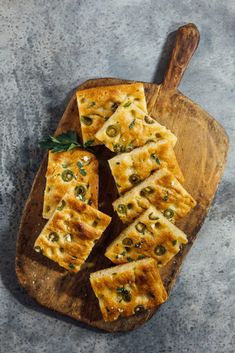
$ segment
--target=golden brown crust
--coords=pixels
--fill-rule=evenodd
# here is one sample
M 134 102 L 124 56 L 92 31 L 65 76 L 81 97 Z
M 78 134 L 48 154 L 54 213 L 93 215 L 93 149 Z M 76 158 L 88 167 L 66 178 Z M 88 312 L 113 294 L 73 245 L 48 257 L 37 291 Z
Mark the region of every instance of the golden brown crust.
M 81 199 L 94 207 L 98 208 L 98 162 L 94 155 L 91 153 L 81 149 L 73 149 L 75 150 L 55 153 L 49 152 L 48 159 L 48 164 L 46 176 L 46 185 L 44 193 L 43 218 L 48 219 L 51 217 L 59 202 L 66 193 L 72 191 Z M 82 186 L 83 189 L 82 196 L 77 187 Z
M 164 126 L 160 125 L 157 121 L 138 108 L 135 104 L 129 101 L 126 101 L 120 105 L 112 116 L 104 124 L 100 130 L 96 134 L 97 139 L 104 143 L 106 147 L 115 152 L 127 152 L 136 147 L 142 146 L 149 141 L 155 142 L 164 139 L 168 140 L 174 147 L 177 140 L 176 136 Z
M 67 193 L 63 198 L 59 206 L 45 226 L 36 240 L 34 248 L 36 251 L 40 252 L 63 267 L 70 271 L 78 272 L 91 251 L 94 245 L 94 241 L 100 237 L 112 219 L 101 212 L 79 200 L 71 193 Z
M 164 168 L 163 168 L 155 172 L 144 181 L 114 201 L 113 206 L 121 220 L 125 223 L 130 222 L 139 216 L 144 210 L 148 209 L 151 204 L 155 206 L 160 211 L 167 215 L 168 219 L 173 222 L 178 219 L 183 217 L 196 205 L 196 201 L 193 198 L 182 186 L 171 172 Z
M 113 263 L 118 264 L 125 263 L 129 261 L 147 257 L 151 257 L 155 259 L 159 267 L 166 264 L 179 252 L 181 244 L 187 244 L 187 238 L 185 234 L 173 224 L 166 219 L 155 207 L 150 206 L 148 210 L 144 212 L 141 216 L 137 218 L 135 222 L 121 232 L 119 236 L 110 244 L 106 250 L 105 256 L 109 258 Z
M 120 194 L 127 191 L 132 188 L 134 184 L 130 181 L 133 175 L 137 176 L 139 181 L 141 181 L 145 179 L 153 172 L 164 167 L 171 171 L 181 183 L 185 180 L 179 166 L 173 149 L 171 144 L 166 140 L 161 140 L 157 142 L 151 142 L 141 147 L 136 148 L 132 151 L 127 153 L 123 153 L 114 157 L 108 161 L 114 178 L 116 183 L 117 188 Z
M 120 316 L 130 316 L 144 310 L 153 308 L 163 303 L 168 297 L 164 287 L 162 283 L 160 275 L 157 268 L 156 263 L 153 259 L 145 259 L 126 264 L 117 266 L 96 272 L 91 274 L 90 279 L 92 287 L 99 301 L 100 308 L 105 321 L 111 321 L 115 320 Z
M 128 98 L 132 101 L 135 101 L 136 105 L 142 110 L 147 113 L 147 109 L 144 91 L 144 87 L 142 83 L 132 83 L 134 84 L 117 85 L 111 86 L 97 87 L 85 90 L 77 91 L 76 95 L 80 118 L 83 141 L 86 142 L 90 140 L 94 140 L 94 144 L 101 144 L 95 137 L 96 132 L 102 127 L 104 123 L 115 111 L 118 105 L 124 101 Z M 88 120 L 81 118 L 85 116 L 89 118 Z

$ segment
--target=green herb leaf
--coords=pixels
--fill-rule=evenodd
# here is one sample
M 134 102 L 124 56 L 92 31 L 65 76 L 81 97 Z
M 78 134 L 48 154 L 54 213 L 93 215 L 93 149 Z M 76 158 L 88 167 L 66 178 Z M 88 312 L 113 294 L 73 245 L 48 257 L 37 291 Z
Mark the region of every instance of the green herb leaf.
M 130 106 L 131 104 L 130 100 L 129 102 L 125 103 L 123 106 L 124 108 L 125 106 L 125 108 Z
M 40 143 L 41 148 L 51 150 L 51 152 L 55 153 L 60 152 L 69 151 L 78 147 L 86 149 L 93 144 L 94 140 L 88 140 L 86 143 L 82 144 L 79 139 L 75 131 L 68 131 L 67 133 L 63 133 L 60 135 L 55 137 L 50 135 L 47 139 L 42 140 Z
M 79 161 L 77 164 L 78 167 L 81 174 L 81 175 L 86 176 L 87 174 L 85 170 L 84 168 L 83 170 L 83 163 Z
M 134 127 L 136 119 L 134 119 L 129 126 L 129 129 L 132 129 Z

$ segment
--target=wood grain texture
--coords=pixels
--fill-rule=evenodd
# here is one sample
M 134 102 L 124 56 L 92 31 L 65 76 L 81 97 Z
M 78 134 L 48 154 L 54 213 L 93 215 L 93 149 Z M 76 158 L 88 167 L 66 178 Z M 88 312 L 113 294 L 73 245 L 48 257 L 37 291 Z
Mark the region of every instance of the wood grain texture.
M 103 254 L 107 246 L 119 233 L 124 227 L 113 212 L 111 203 L 118 195 L 106 160 L 114 155 L 103 146 L 97 146 L 96 149 L 100 164 L 99 168 L 100 178 L 99 209 L 113 217 L 112 223 L 95 247 L 86 262 L 93 264 L 92 267 L 87 267 L 75 275 L 70 274 L 48 259 L 33 251 L 33 243 L 46 222 L 41 217 L 45 182 L 45 175 L 47 163 L 47 155 L 43 160 L 35 179 L 28 199 L 25 206 L 18 235 L 16 257 L 16 272 L 20 283 L 37 302 L 49 308 L 98 328 L 108 331 L 125 331 L 133 329 L 144 323 L 155 313 L 156 309 L 127 318 L 122 318 L 110 323 L 104 322 L 96 299 L 89 282 L 89 273 L 113 265 Z M 227 135 L 221 126 L 208 114 L 201 108 L 179 92 L 176 88 L 170 89 L 166 86 L 161 86 L 149 83 L 144 83 L 148 107 L 153 117 L 170 129 L 177 135 L 178 139 L 175 150 L 177 158 L 185 176 L 185 187 L 191 193 L 198 203 L 195 209 L 186 217 L 177 224 L 188 236 L 189 243 L 161 270 L 161 276 L 167 291 L 169 293 L 175 281 L 183 260 L 191 247 L 202 224 L 215 193 L 222 175 L 225 164 L 229 144 Z M 75 94 L 69 103 L 56 131 L 57 134 L 75 128 L 80 135 L 79 118 Z M 130 82 L 124 80 L 105 78 L 104 79 L 90 80 L 81 85 L 78 89 L 107 85 L 120 84 Z M 176 75 L 177 79 L 174 87 L 178 84 L 184 70 L 180 70 Z

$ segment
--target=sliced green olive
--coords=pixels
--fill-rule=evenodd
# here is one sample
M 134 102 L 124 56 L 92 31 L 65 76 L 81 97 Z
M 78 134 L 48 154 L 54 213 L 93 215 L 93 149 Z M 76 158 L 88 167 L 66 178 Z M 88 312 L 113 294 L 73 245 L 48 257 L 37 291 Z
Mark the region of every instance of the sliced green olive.
M 113 102 L 111 108 L 113 113 L 114 112 L 115 112 L 119 105 L 119 103 L 115 102 Z
M 131 152 L 133 149 L 133 147 L 130 143 L 125 149 L 126 152 Z
M 169 209 L 166 209 L 163 213 L 164 216 L 169 219 L 173 217 L 174 215 L 174 211 L 172 209 L 168 208 Z
M 151 160 L 152 158 L 155 162 L 156 160 L 156 162 L 159 166 L 161 164 L 159 159 L 157 155 L 158 154 L 152 153 L 151 156 Z
M 146 308 L 142 305 L 137 305 L 134 310 L 135 315 L 136 314 L 144 311 L 145 309 Z
M 155 122 L 155 120 L 149 116 L 146 115 L 144 118 L 145 122 L 148 124 L 154 124 Z
M 128 257 L 126 258 L 128 262 L 132 262 L 134 260 L 130 257 Z
M 140 260 L 146 258 L 146 256 L 141 254 L 139 255 L 138 255 L 137 259 Z
M 40 246 L 36 246 L 35 245 L 34 250 L 39 253 L 43 251 L 42 250 Z
M 59 239 L 59 235 L 55 232 L 51 232 L 48 236 L 48 240 L 52 242 L 57 242 Z
M 71 263 L 70 265 L 69 263 L 69 267 L 72 271 L 73 270 L 75 269 L 75 265 Z
M 150 194 L 154 193 L 154 188 L 153 188 L 149 186 L 147 187 L 146 187 L 140 191 L 140 195 L 145 197 L 146 196 Z
M 135 227 L 138 232 L 144 234 L 146 230 L 146 225 L 144 223 L 140 222 L 138 222 Z
M 67 169 L 63 171 L 61 175 L 61 176 L 63 180 L 63 181 L 67 182 L 71 181 L 74 177 L 74 174 L 71 170 Z
M 96 105 L 96 102 L 92 101 L 88 106 L 88 108 L 90 108 Z
M 121 295 L 122 299 L 126 302 L 130 302 L 131 300 L 131 295 L 130 291 L 126 289 L 123 287 L 117 287 L 117 289 L 116 290 L 119 295 Z
M 130 238 L 127 237 L 122 240 L 122 244 L 126 246 L 129 246 L 133 245 L 133 240 Z
M 132 203 L 128 203 L 127 206 L 128 209 L 132 209 L 133 206 Z
M 85 186 L 81 185 L 77 185 L 75 188 L 75 196 L 79 198 L 79 199 L 83 201 L 87 190 Z
M 167 190 L 165 194 L 162 198 L 162 200 L 166 202 L 167 200 L 168 202 L 169 194 Z
M 131 184 L 136 185 L 141 181 L 140 178 L 141 177 L 137 174 L 132 174 L 131 176 L 130 174 L 129 180 Z
M 177 244 L 177 240 L 173 240 L 172 243 L 173 247 L 174 246 Z
M 148 216 L 149 219 L 152 220 L 157 220 L 160 218 L 158 216 L 154 215 L 154 214 L 152 211 Z
M 114 152 L 119 153 L 123 152 L 123 148 L 120 144 L 117 144 L 113 145 L 113 148 Z
M 62 199 L 60 206 L 57 207 L 58 212 L 59 211 L 62 211 L 66 204 L 67 203 L 63 200 Z
M 118 126 L 114 125 L 109 125 L 111 126 L 108 126 L 106 130 L 106 134 L 110 137 L 114 137 L 118 135 L 119 131 L 119 130 Z
M 117 212 L 121 214 L 125 214 L 127 212 L 127 208 L 125 204 L 119 204 L 117 207 Z
M 155 254 L 158 256 L 164 255 L 166 253 L 166 249 L 165 247 L 161 245 L 157 245 L 154 250 Z
M 93 120 L 91 120 L 93 119 L 87 116 L 81 116 L 81 120 L 84 125 L 88 126 L 92 125 Z

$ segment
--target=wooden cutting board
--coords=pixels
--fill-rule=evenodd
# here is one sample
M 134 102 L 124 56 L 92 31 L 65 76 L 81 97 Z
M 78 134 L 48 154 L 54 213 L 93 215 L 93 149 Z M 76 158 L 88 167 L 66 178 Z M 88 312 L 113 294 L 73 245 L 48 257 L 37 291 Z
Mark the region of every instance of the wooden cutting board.
M 177 90 L 178 85 L 186 67 L 199 42 L 199 33 L 195 25 L 189 24 L 178 29 L 174 48 L 163 84 L 144 83 L 149 112 L 161 123 L 173 131 L 179 137 L 175 150 L 179 163 L 185 177 L 185 187 L 197 201 L 197 206 L 191 213 L 177 224 L 188 236 L 189 242 L 171 262 L 161 269 L 161 277 L 169 294 L 174 283 L 182 262 L 192 245 L 203 222 L 216 191 L 224 169 L 229 144 L 227 135 L 222 126 L 199 106 L 190 100 Z M 100 164 L 100 184 L 99 209 L 113 216 L 112 223 L 96 246 L 87 260 L 88 265 L 76 275 L 70 274 L 56 264 L 37 253 L 33 249 L 34 242 L 46 222 L 42 218 L 43 195 L 45 184 L 45 175 L 47 164 L 47 155 L 43 160 L 36 176 L 29 196 L 24 209 L 17 240 L 16 263 L 16 272 L 20 283 L 37 302 L 46 307 L 98 328 L 111 332 L 131 330 L 147 321 L 154 314 L 156 310 L 147 311 L 128 318 L 123 318 L 110 323 L 105 323 L 102 319 L 97 300 L 92 291 L 89 282 L 89 273 L 113 265 L 103 254 L 106 247 L 119 233 L 123 226 L 112 210 L 111 202 L 118 197 L 106 160 L 112 155 L 104 146 L 95 147 Z M 75 129 L 80 134 L 79 116 L 74 95 L 69 103 L 56 131 L 57 134 Z M 109 78 L 85 81 L 78 89 L 126 83 L 131 81 Z

